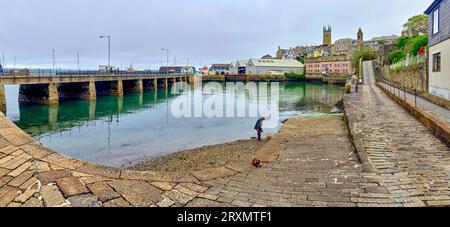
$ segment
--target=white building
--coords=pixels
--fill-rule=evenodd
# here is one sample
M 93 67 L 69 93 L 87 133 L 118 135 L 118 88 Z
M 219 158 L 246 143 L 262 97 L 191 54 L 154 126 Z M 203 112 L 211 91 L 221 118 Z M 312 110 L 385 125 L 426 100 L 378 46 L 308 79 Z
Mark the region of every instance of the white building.
M 300 62 L 295 60 L 285 59 L 250 59 L 247 64 L 246 70 L 246 74 L 272 75 L 283 75 L 286 73 L 292 73 L 303 74 L 305 66 Z
M 235 61 L 230 64 L 229 73 L 229 74 L 234 75 L 238 75 L 239 73 L 239 68 L 246 68 L 249 61 L 247 60 L 237 60 L 239 61 Z

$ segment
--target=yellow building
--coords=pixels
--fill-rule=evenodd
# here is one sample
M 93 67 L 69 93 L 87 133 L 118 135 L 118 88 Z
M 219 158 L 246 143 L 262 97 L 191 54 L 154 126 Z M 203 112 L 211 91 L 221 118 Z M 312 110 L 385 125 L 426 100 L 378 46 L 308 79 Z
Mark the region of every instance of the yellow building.
M 321 51 L 319 51 L 315 50 L 317 51 L 313 51 L 311 55 L 314 59 L 315 58 L 322 57 L 323 55 Z

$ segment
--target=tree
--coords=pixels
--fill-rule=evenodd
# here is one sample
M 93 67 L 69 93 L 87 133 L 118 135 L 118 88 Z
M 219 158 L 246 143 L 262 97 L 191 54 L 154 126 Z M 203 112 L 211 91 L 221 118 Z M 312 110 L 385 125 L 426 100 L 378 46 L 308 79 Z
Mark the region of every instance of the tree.
M 408 42 L 406 45 L 405 50 L 413 56 L 417 56 L 417 54 L 420 48 L 423 47 L 427 47 L 428 45 L 428 37 L 426 36 L 418 36 L 408 41 Z
M 424 14 L 420 14 L 412 17 L 408 19 L 408 20 L 403 26 L 403 31 L 402 33 L 409 36 L 413 35 L 428 34 L 428 20 L 429 20 L 428 16 Z
M 406 59 L 406 54 L 404 50 L 400 49 L 399 50 L 395 50 L 390 53 L 389 56 L 389 60 L 391 64 L 394 64 Z
M 399 49 L 404 49 L 406 45 L 413 37 L 405 36 L 403 36 L 395 40 L 394 45 Z
M 352 67 L 357 68 L 359 68 L 359 62 L 362 57 L 363 62 L 364 61 L 366 61 L 375 60 L 378 56 L 378 55 L 371 47 L 367 46 L 368 47 L 363 47 L 362 49 L 357 51 L 353 53 L 352 58 Z
M 304 59 L 306 58 L 302 55 L 298 55 L 296 58 L 296 60 L 304 64 Z

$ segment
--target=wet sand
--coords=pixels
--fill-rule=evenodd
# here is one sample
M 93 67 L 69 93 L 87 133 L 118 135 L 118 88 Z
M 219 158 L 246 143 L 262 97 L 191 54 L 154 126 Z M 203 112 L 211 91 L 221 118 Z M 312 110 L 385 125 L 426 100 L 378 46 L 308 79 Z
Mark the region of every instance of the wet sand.
M 251 139 L 249 140 L 241 140 L 229 143 L 202 147 L 195 149 L 183 151 L 153 159 L 142 161 L 127 169 L 141 171 L 166 171 L 170 172 L 191 171 L 203 170 L 204 169 L 220 167 L 230 164 L 248 162 L 249 164 L 251 159 L 260 148 L 267 143 L 267 139 L 260 142 L 255 139 Z

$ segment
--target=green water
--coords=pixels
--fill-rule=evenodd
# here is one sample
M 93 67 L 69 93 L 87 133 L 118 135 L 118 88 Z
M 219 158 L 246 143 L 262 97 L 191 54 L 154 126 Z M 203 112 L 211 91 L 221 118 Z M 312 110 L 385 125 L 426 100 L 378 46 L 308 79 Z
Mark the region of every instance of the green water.
M 255 134 L 253 127 L 260 114 L 256 116 L 226 118 L 222 117 L 175 117 L 171 109 L 174 103 L 184 98 L 199 94 L 203 102 L 212 97 L 221 98 L 230 95 L 225 92 L 206 92 L 199 88 L 186 89 L 182 94 L 175 94 L 170 90 L 146 91 L 142 94 L 133 93 L 127 94 L 123 97 L 114 97 L 110 96 L 100 97 L 95 101 L 78 100 L 62 102 L 57 106 L 33 105 L 18 103 L 17 98 L 18 86 L 6 86 L 7 100 L 7 116 L 15 122 L 19 127 L 42 143 L 57 151 L 79 159 L 107 165 L 120 167 L 142 159 L 171 153 L 186 149 L 250 138 Z M 279 84 L 279 101 L 277 101 L 279 109 L 280 121 L 292 116 L 313 116 L 330 113 L 336 104 L 343 96 L 343 88 L 339 86 L 315 83 L 291 82 Z M 260 107 L 267 104 L 251 97 L 247 93 L 237 93 L 235 103 L 252 103 Z M 281 124 L 264 131 L 269 134 L 277 132 Z M 228 104 L 224 102 L 224 108 L 228 108 Z

